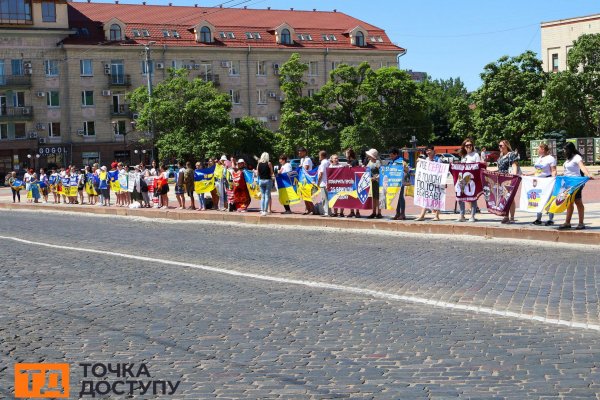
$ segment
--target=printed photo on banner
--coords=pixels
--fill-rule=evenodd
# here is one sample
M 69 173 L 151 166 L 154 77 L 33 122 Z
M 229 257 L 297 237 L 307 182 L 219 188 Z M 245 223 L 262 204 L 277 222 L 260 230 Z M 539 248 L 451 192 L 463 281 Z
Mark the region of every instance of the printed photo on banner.
M 327 184 L 326 188 L 328 195 L 330 208 L 363 209 L 372 209 L 371 176 L 367 168 L 361 167 L 354 167 L 352 168 L 327 168 Z
M 394 200 L 398 197 L 405 177 L 403 165 L 387 165 L 380 168 L 379 182 L 380 200 L 381 208 L 390 210 L 396 208 L 393 204 Z
M 555 177 L 540 177 L 522 176 L 519 208 L 523 211 L 533 213 L 541 213 L 546 205 L 554 187 L 555 181 Z
M 194 188 L 196 193 L 209 193 L 215 189 L 214 180 L 214 175 L 215 167 L 214 166 L 204 169 L 196 169 L 194 172 Z
M 570 205 L 574 203 L 577 192 L 582 189 L 589 179 L 588 177 L 557 176 L 555 182 L 551 195 L 545 207 L 544 208 L 546 212 L 555 214 L 565 212 Z
M 450 171 L 452 175 L 454 184 L 454 188 L 457 200 L 468 202 L 477 200 L 482 193 L 482 183 L 480 173 L 481 165 L 478 163 L 454 163 L 450 165 Z
M 298 193 L 298 174 L 295 170 L 287 173 L 280 173 L 276 178 L 276 183 L 278 191 L 278 197 L 280 204 L 285 205 L 292 205 L 300 203 L 300 197 Z
M 313 197 L 319 193 L 319 188 L 317 182 L 318 167 L 312 170 L 308 171 L 303 168 L 300 168 L 298 174 L 298 192 L 301 200 L 309 202 L 313 202 Z
M 501 216 L 506 216 L 515 197 L 521 181 L 521 177 L 517 175 L 481 170 L 481 176 L 483 184 L 483 192 L 487 206 L 488 212 Z
M 449 168 L 449 164 L 442 163 L 426 160 L 418 160 L 415 177 L 414 204 L 421 207 L 433 210 L 445 210 L 446 188 L 446 184 Z

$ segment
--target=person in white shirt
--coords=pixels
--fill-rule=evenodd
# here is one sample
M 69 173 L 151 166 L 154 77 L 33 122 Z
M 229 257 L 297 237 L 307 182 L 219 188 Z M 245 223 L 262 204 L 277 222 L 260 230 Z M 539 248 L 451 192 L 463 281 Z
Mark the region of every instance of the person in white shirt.
M 534 164 L 534 176 L 542 178 L 547 177 L 555 177 L 557 173 L 556 165 L 557 165 L 556 159 L 550 154 L 549 146 L 545 143 L 541 143 L 539 146 L 538 151 L 539 156 Z M 542 225 L 542 212 L 537 213 L 537 219 L 531 224 L 538 225 Z M 552 213 L 548 213 L 548 221 L 543 225 L 550 226 L 554 224 L 553 220 L 554 214 Z
M 297 150 L 300 161 L 300 168 L 304 169 L 304 170 L 308 171 L 313 169 L 313 162 L 307 154 L 307 150 L 303 147 L 299 147 Z M 314 205 L 311 200 L 304 200 L 305 206 L 305 211 L 302 215 L 314 214 Z
M 463 141 L 459 153 L 461 156 L 461 163 L 477 163 L 481 162 L 480 155 L 475 151 L 473 142 L 469 137 Z M 462 222 L 466 221 L 465 214 L 465 202 L 459 200 L 460 215 L 456 222 Z M 469 222 L 476 222 L 475 216 L 477 209 L 477 201 L 471 201 L 471 217 L 469 218 Z
M 328 160 L 328 156 L 326 151 L 323 150 L 319 152 L 320 166 L 319 164 L 318 173 L 317 182 L 320 188 L 321 192 L 321 199 L 323 207 L 323 217 L 329 217 L 329 211 L 328 196 L 326 188 L 327 180 L 327 169 L 330 165 L 330 161 Z
M 590 179 L 594 179 L 593 178 L 587 168 L 584 164 L 581 155 L 577 150 L 572 142 L 568 142 L 565 146 L 564 149 L 566 160 L 564 164 L 564 176 L 569 176 L 573 177 L 586 176 Z M 583 188 L 581 188 L 575 196 L 574 202 L 578 212 L 579 222 L 575 229 L 580 230 L 585 229 L 584 220 L 584 206 L 582 200 L 582 194 Z M 558 230 L 564 230 L 571 229 L 571 220 L 574 210 L 574 206 L 572 203 L 567 209 L 565 223 L 559 226 Z

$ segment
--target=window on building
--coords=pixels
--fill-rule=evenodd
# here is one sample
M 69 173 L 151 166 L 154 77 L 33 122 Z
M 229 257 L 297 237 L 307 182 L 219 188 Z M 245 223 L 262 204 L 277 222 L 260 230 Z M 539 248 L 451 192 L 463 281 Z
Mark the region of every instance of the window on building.
M 0 140 L 7 140 L 8 138 L 8 125 L 6 124 L 0 124 Z
M 59 76 L 58 60 L 45 60 L 45 72 L 46 76 L 50 77 L 51 76 Z
M 94 104 L 93 90 L 86 90 L 81 92 L 82 106 L 93 106 Z
M 219 34 L 220 38 L 225 39 L 227 36 L 225 32 L 221 31 Z
M 134 29 L 133 28 L 132 33 L 135 39 L 136 38 L 141 37 L 141 33 L 140 30 L 136 29 Z
M 163 37 L 168 38 L 166 37 L 170 37 L 170 31 L 168 30 L 163 30 L 162 33 L 163 33 Z
M 260 34 L 261 33 L 256 32 L 254 34 L 253 32 L 254 39 L 258 40 L 261 39 L 262 39 L 262 38 Z
M 42 18 L 43 22 L 56 22 L 56 5 L 54 0 L 43 0 L 41 4 L 42 6 Z
M 148 30 L 147 29 L 143 29 L 142 32 L 143 37 L 150 37 L 150 34 Z
M 0 24 L 7 24 L 32 23 L 32 13 L 31 0 L 0 0 Z
M 49 123 L 49 129 L 48 133 L 49 137 L 59 137 L 61 136 L 60 127 L 60 123 L 58 122 L 51 122 L 53 123 Z
M 331 70 L 334 70 L 342 64 L 342 62 L 340 61 L 332 61 L 331 64 Z
M 253 39 L 253 36 L 251 32 L 246 32 L 245 34 L 247 39 Z
M 0 59 L 0 84 L 3 85 L 6 83 L 5 72 L 5 64 L 3 59 Z
M 59 93 L 58 91 L 50 91 L 46 93 L 47 106 L 50 107 L 58 107 L 60 106 Z
M 266 76 L 266 62 L 264 61 L 257 61 L 257 75 L 260 76 Z
M 316 61 L 310 61 L 308 64 L 308 75 L 311 76 L 318 76 L 318 62 Z
M 558 53 L 554 53 L 553 55 L 552 53 L 552 72 L 558 72 L 559 68 L 559 62 Z
M 26 137 L 26 127 L 25 123 L 15 123 L 14 126 L 14 134 L 15 139 L 25 139 Z
M 328 35 L 326 34 L 324 34 L 323 33 L 322 38 L 324 41 L 329 41 L 330 39 Z
M 83 129 L 84 133 L 84 136 L 95 136 L 95 125 L 94 121 L 84 121 Z
M 112 24 L 110 28 L 110 35 L 109 40 L 119 41 L 122 40 L 122 34 L 120 25 L 116 24 Z
M 235 89 L 231 89 L 233 90 L 230 90 L 230 95 L 232 103 L 233 104 L 241 104 L 241 101 L 240 90 Z
M 304 38 L 303 34 L 297 34 L 297 38 L 299 41 L 303 41 L 304 39 Z
M 175 38 L 179 38 L 181 37 L 178 31 L 174 30 L 172 32 L 172 36 Z
M 13 92 L 13 106 L 16 107 L 25 107 L 25 92 L 19 91 L 15 92 Z
M 205 26 L 203 26 L 200 31 L 200 42 L 205 43 L 211 43 L 212 41 L 212 37 L 211 30 L 209 27 Z M 222 32 L 221 32 L 222 34 L 224 33 Z
M 23 60 L 19 60 L 21 59 L 17 60 L 11 60 L 12 74 L 14 76 L 22 76 L 24 72 L 23 69 Z
M 305 34 L 305 36 L 306 40 L 311 41 L 313 40 L 311 35 L 309 34 Z
M 80 60 L 80 75 L 83 76 L 93 76 L 93 67 L 92 60 L 90 59 L 84 59 Z
M 232 32 L 228 32 L 227 35 L 228 38 L 231 39 L 235 39 L 235 34 Z
M 231 76 L 239 76 L 240 74 L 240 61 L 238 60 L 234 61 L 230 61 L 229 64 L 229 70 L 228 74 Z
M 289 30 L 287 29 L 283 29 L 281 32 L 281 38 L 280 43 L 288 45 L 291 44 L 291 35 Z
M 315 93 L 315 89 L 308 89 L 307 92 L 307 96 L 309 97 L 313 97 Z
M 267 104 L 267 94 L 265 89 L 258 89 L 257 92 L 257 104 Z
M 331 41 L 337 41 L 337 37 L 334 35 L 332 34 L 329 36 Z
M 100 161 L 100 153 L 98 152 L 82 152 L 82 165 L 86 166 L 88 165 L 92 165 L 95 163 L 99 163 Z
M 365 45 L 365 41 L 363 32 L 361 31 L 357 31 L 355 35 L 355 45 L 359 47 L 363 47 Z
M 114 126 L 113 127 L 115 135 L 125 135 L 126 131 L 126 121 L 124 120 L 118 120 Z
M 150 72 L 152 75 L 154 72 L 154 61 L 150 60 L 148 64 L 146 60 L 142 60 L 141 63 L 141 71 L 142 75 L 146 75 L 148 72 L 148 68 Z M 148 67 L 149 65 L 149 69 Z

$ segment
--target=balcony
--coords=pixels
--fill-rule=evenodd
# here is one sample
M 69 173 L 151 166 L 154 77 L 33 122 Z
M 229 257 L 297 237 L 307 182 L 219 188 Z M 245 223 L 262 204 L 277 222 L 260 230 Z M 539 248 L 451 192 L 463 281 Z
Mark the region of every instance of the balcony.
M 110 110 L 110 116 L 117 117 L 119 117 L 132 118 L 132 114 L 129 108 L 129 104 L 121 104 L 117 105 L 111 104 L 109 108 Z
M 33 120 L 33 107 L 29 106 L 24 107 L 0 107 L 0 122 L 26 121 L 30 121 Z
M 129 75 L 110 75 L 106 78 L 108 78 L 108 86 L 111 87 L 130 87 L 131 85 L 131 76 Z
M 27 75 L 17 76 L 5 75 L 7 76 L 0 76 L 0 87 L 10 89 L 12 88 L 17 89 L 30 89 L 32 86 L 32 82 L 31 75 Z

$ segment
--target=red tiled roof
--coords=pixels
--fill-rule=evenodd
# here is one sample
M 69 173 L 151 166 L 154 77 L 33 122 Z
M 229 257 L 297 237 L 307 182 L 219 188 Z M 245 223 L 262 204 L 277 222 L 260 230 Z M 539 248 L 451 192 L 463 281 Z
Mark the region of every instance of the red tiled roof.
M 132 45 L 144 43 L 150 40 L 170 46 L 221 47 L 314 48 L 373 50 L 402 51 L 403 49 L 393 44 L 382 29 L 340 12 L 306 11 L 195 7 L 183 6 L 167 6 L 97 3 L 87 3 L 69 2 L 69 22 L 71 28 L 88 28 L 89 36 L 73 36 L 65 40 L 64 44 L 97 44 L 105 41 L 102 25 L 114 17 L 126 24 L 125 34 L 130 41 L 103 43 L 107 45 Z M 272 29 L 285 22 L 294 28 L 297 34 L 311 34 L 313 41 L 299 40 L 294 36 L 295 45 L 277 45 Z M 190 29 L 205 20 L 214 25 L 217 31 L 212 33 L 216 43 L 211 44 L 197 43 Z M 349 37 L 345 33 L 358 25 L 363 27 L 370 33 L 365 39 L 367 46 L 361 48 L 351 45 Z M 134 38 L 133 29 L 147 29 L 150 33 L 150 37 Z M 163 30 L 177 31 L 181 38 L 163 37 Z M 262 39 L 247 39 L 245 32 L 259 32 Z M 234 33 L 235 39 L 223 38 L 218 37 L 221 31 Z M 338 41 L 324 41 L 322 34 L 335 35 Z M 370 36 L 382 37 L 383 42 L 371 42 Z

